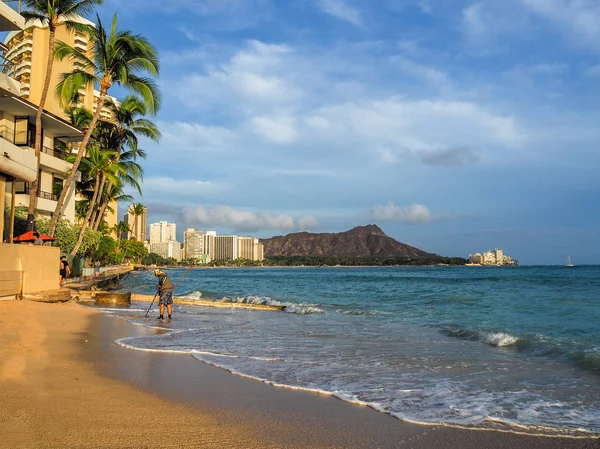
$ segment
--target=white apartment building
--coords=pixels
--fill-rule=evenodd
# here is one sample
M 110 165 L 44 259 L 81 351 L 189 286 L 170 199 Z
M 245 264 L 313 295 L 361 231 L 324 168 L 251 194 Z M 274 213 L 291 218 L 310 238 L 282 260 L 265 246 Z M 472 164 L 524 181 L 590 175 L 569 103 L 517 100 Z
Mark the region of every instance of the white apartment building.
M 167 241 L 169 242 L 155 243 L 150 243 L 149 246 L 150 247 L 149 251 L 157 254 L 165 258 L 172 258 L 178 261 L 182 260 L 182 254 L 181 243 L 176 241 Z
M 203 236 L 203 250 L 207 257 L 207 263 L 215 259 L 215 247 L 216 231 L 207 231 Z
M 204 242 L 203 235 L 201 231 L 197 231 L 193 228 L 188 228 L 184 233 L 184 253 L 183 257 L 186 259 L 201 259 L 204 252 Z
M 253 238 L 249 237 L 237 237 L 237 258 L 241 259 L 245 259 L 252 260 L 253 258 Z
M 253 240 L 253 255 L 252 260 L 257 261 L 263 261 L 264 259 L 264 246 L 260 241 L 260 240 L 256 238 L 254 239 Z
M 171 257 L 177 260 L 181 260 L 183 257 L 181 243 L 176 240 L 176 223 L 169 223 L 165 221 L 162 221 L 158 223 L 152 223 L 150 226 L 150 251 L 166 258 Z
M 158 223 L 154 223 L 150 225 L 150 243 L 165 243 L 169 241 L 176 241 L 176 223 L 169 223 L 165 221 L 162 221 Z

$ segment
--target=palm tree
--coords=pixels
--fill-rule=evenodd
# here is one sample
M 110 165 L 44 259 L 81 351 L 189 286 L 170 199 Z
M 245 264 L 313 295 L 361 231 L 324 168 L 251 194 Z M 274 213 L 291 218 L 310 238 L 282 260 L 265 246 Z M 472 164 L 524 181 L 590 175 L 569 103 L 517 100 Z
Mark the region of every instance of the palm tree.
M 96 215 L 91 217 L 90 224 L 94 230 L 98 230 L 101 225 L 104 221 L 106 209 L 113 210 L 108 207 L 109 203 L 116 201 L 126 201 L 120 194 L 116 199 L 114 196 L 115 187 L 120 192 L 126 185 L 136 190 L 141 195 L 142 193 L 140 183 L 143 176 L 143 169 L 137 162 L 128 160 L 118 160 L 118 157 L 115 157 L 114 164 L 118 166 L 119 170 L 116 177 L 103 177 L 100 188 L 101 196 L 99 196 L 98 206 L 96 210 Z M 109 183 L 105 186 L 107 179 Z
M 124 234 L 132 231 L 130 227 L 127 222 L 123 221 L 119 221 L 118 223 L 114 225 L 112 229 L 115 234 L 119 240 L 122 239 Z
M 123 190 L 124 184 L 120 179 L 119 182 L 113 185 L 110 190 L 107 189 L 104 194 L 105 199 L 102 204 L 98 212 L 96 221 L 93 225 L 93 230 L 98 230 L 104 222 L 104 216 L 106 211 L 114 212 L 114 210 L 108 205 L 113 202 L 119 203 L 122 202 L 128 202 L 133 200 L 133 197 L 124 193 Z M 139 183 L 138 186 L 133 186 L 139 189 Z
M 20 13 L 28 22 L 37 21 L 41 22 L 42 26 L 48 26 L 49 30 L 48 53 L 44 83 L 36 116 L 35 127 L 35 155 L 37 159 L 37 175 L 31 184 L 27 223 L 28 232 L 35 229 L 35 204 L 39 182 L 40 156 L 42 145 L 42 117 L 48 94 L 52 73 L 54 58 L 55 34 L 59 23 L 64 23 L 69 31 L 85 29 L 86 26 L 78 21 L 79 16 L 84 16 L 91 12 L 94 6 L 102 4 L 104 0 L 23 0 L 23 4 L 28 9 Z
M 80 229 L 78 240 L 72 250 L 71 255 L 75 256 L 83 240 L 86 229 L 89 227 L 89 223 L 92 213 L 95 209 L 96 204 L 100 187 L 100 177 L 116 179 L 118 173 L 121 168 L 119 165 L 114 163 L 115 153 L 114 151 L 100 149 L 95 145 L 88 147 L 87 156 L 82 161 L 83 167 L 84 165 L 88 176 L 94 179 L 94 184 L 93 194 L 88 204 L 87 212 Z
M 53 235 L 59 218 L 62 214 L 67 193 L 75 178 L 76 173 L 102 109 L 109 90 L 115 83 L 141 95 L 150 113 L 156 113 L 160 104 L 160 94 L 158 88 L 151 79 L 141 76 L 140 73 L 147 73 L 152 76 L 158 76 L 159 68 L 158 54 L 153 45 L 143 37 L 128 31 L 117 30 L 117 17 L 115 13 L 110 31 L 106 30 L 98 16 L 96 28 L 90 30 L 90 39 L 94 53 L 94 60 L 88 58 L 85 54 L 63 42 L 57 42 L 55 54 L 60 61 L 68 58 L 79 61 L 83 65 L 83 69 L 64 74 L 56 89 L 58 96 L 65 101 L 69 101 L 73 92 L 78 91 L 80 87 L 98 83 L 99 87 L 99 95 L 96 111 L 80 145 L 75 161 L 60 196 L 50 225 L 49 234 Z
M 143 216 L 146 211 L 146 210 L 145 206 L 141 203 L 135 203 L 137 204 L 132 204 L 129 209 L 130 213 L 134 215 L 135 222 L 134 229 L 134 237 L 136 241 L 137 241 L 139 237 L 138 233 L 140 230 L 139 221 L 139 217 Z
M 119 160 L 128 161 L 135 161 L 138 157 L 145 158 L 146 156 L 145 152 L 138 147 L 138 135 L 158 142 L 161 136 L 160 132 L 156 126 L 151 120 L 141 118 L 147 114 L 147 107 L 137 96 L 129 96 L 116 104 L 111 101 L 105 103 L 115 120 L 115 128 L 113 136 L 114 140 L 113 144 L 117 152 L 117 163 Z M 98 213 L 94 225 L 99 224 L 103 216 Z M 112 187 L 112 182 L 109 182 L 106 192 L 110 191 Z M 103 203 L 109 200 L 105 198 L 99 211 L 105 208 Z M 127 152 L 123 152 L 124 148 L 129 148 Z

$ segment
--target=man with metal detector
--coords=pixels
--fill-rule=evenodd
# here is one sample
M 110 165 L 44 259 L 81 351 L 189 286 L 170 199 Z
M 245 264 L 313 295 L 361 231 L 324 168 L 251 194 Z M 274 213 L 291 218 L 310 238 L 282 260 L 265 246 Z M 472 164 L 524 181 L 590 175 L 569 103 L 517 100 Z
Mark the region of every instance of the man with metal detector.
M 164 313 L 165 305 L 167 306 L 168 318 L 171 319 L 172 315 L 172 306 L 173 302 L 172 295 L 174 288 L 171 279 L 167 274 L 163 272 L 158 269 L 155 269 L 154 272 L 155 277 L 158 277 L 158 294 L 160 295 L 159 304 L 160 315 L 159 315 L 158 319 L 164 319 Z

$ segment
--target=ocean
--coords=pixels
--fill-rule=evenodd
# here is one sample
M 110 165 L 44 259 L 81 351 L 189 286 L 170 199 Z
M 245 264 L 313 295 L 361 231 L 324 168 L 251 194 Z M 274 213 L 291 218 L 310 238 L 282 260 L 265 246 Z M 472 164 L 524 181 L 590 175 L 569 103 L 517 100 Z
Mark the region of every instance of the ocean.
M 540 434 L 582 435 L 600 432 L 600 266 L 523 266 L 519 267 L 417 267 L 193 269 L 176 290 L 175 296 L 226 302 L 285 305 L 283 312 L 229 308 L 175 306 L 173 319 L 159 322 L 156 302 L 148 318 L 143 317 L 149 303 L 133 302 L 129 309 L 102 309 L 108 314 L 138 325 L 164 330 L 152 336 L 123 338 L 116 342 L 129 349 L 187 353 L 200 361 L 279 387 L 300 389 L 332 395 L 346 401 L 362 404 L 410 422 L 495 429 Z M 134 272 L 122 279 L 123 290 L 154 295 L 157 282 L 151 272 Z M 185 273 L 184 269 L 165 270 L 175 282 Z

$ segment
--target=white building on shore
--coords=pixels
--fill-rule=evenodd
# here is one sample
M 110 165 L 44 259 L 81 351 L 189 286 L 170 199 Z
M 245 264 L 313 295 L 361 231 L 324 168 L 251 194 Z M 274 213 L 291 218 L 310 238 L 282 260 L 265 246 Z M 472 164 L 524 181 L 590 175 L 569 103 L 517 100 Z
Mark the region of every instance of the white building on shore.
M 169 223 L 165 221 L 160 221 L 162 222 L 150 224 L 150 237 L 149 250 L 151 253 L 155 253 L 165 258 L 173 258 L 178 261 L 182 260 L 183 256 L 181 243 L 176 240 L 176 223 Z
M 496 249 L 481 253 L 469 254 L 469 263 L 476 265 L 497 266 L 510 265 L 516 265 L 518 264 L 517 260 L 513 259 L 509 256 L 505 255 L 502 249 Z

